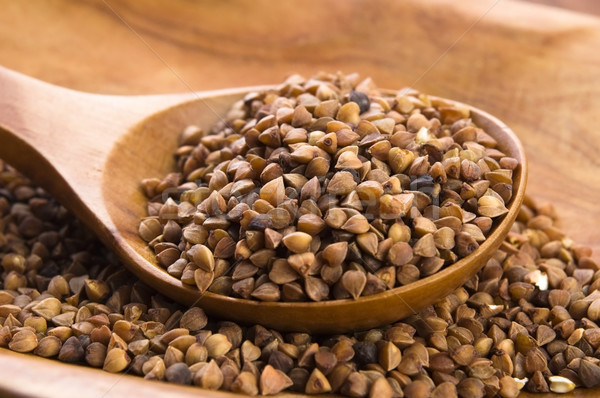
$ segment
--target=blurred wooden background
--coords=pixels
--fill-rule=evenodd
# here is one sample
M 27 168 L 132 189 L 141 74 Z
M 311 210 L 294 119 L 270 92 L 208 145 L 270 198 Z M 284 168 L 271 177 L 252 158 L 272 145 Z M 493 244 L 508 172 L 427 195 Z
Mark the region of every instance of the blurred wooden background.
M 529 1 L 534 3 L 563 8 L 574 11 L 578 12 L 591 14 L 596 15 L 600 15 L 600 3 L 596 0 L 524 0 Z
M 203 1 L 175 0 L 168 2 L 153 0 L 34 0 L 23 2 L 0 0 L 0 65 L 69 88 L 100 93 L 137 94 L 177 92 L 279 82 L 292 71 L 309 75 L 319 70 L 356 72 L 372 77 L 381 87 L 398 88 L 409 85 L 426 92 L 473 104 L 501 118 L 521 137 L 529 157 L 530 167 L 528 191 L 536 200 L 554 202 L 565 229 L 574 240 L 595 247 L 595 259 L 600 259 L 600 58 L 600 18 L 600 2 L 576 0 L 536 0 L 532 2 L 505 0 L 429 0 L 333 0 L 327 1 L 211 0 Z M 54 364 L 52 373 L 43 371 L 52 363 L 24 355 L 2 353 L 0 391 L 16 396 L 99 396 L 122 396 L 136 391 L 138 380 L 76 367 Z M 546 5 L 556 5 L 589 13 L 579 14 Z M 577 392 L 577 396 L 595 396 L 596 392 Z M 188 391 L 175 388 L 171 391 L 187 395 Z

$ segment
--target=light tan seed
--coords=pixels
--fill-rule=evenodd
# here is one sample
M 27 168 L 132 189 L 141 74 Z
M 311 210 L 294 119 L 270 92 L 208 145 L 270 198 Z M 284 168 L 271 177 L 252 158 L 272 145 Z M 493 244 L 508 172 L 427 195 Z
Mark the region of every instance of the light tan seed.
M 409 210 L 412 206 L 414 198 L 414 194 L 410 193 L 411 194 L 405 194 L 391 195 L 387 194 L 383 195 L 380 199 L 379 216 L 383 219 L 397 219 L 406 215 Z
M 139 236 L 147 242 L 151 241 L 161 234 L 163 227 L 158 218 L 159 217 L 149 217 L 142 220 L 139 225 L 138 230 Z
M 316 143 L 317 146 L 325 151 L 330 154 L 333 154 L 337 152 L 337 135 L 333 132 L 331 133 L 325 134 L 324 136 L 319 139 Z
M 365 287 L 367 280 L 366 274 L 364 272 L 356 270 L 349 270 L 344 273 L 341 278 L 341 284 L 352 297 L 352 298 L 357 299 L 362 293 Z
M 338 169 L 348 169 L 348 168 L 357 170 L 362 168 L 363 166 L 362 162 L 358 158 L 356 154 L 350 151 L 343 151 L 339 156 L 336 163 L 335 168 Z
M 361 234 L 357 236 L 356 241 L 360 248 L 370 255 L 375 256 L 378 250 L 379 242 L 376 234 L 371 232 Z
M 273 395 L 278 393 L 290 387 L 293 383 L 291 379 L 286 374 L 281 371 L 274 368 L 270 365 L 266 365 L 262 372 L 260 376 L 260 382 L 259 382 L 261 394 L 264 395 Z
M 205 292 L 209 288 L 212 283 L 214 279 L 214 272 L 211 271 L 209 272 L 199 268 L 194 271 L 193 276 L 196 286 L 201 293 Z
M 370 227 L 367 219 L 361 214 L 356 214 L 349 218 L 344 224 L 341 228 L 346 231 L 355 234 L 362 234 L 368 232 Z
M 322 257 L 327 261 L 330 266 L 335 267 L 342 264 L 346 258 L 348 250 L 348 242 L 343 241 L 330 244 L 325 247 L 322 252 Z
M 294 253 L 302 253 L 308 251 L 312 240 L 312 238 L 309 234 L 302 232 L 294 232 L 284 236 L 282 239 L 283 244 L 291 251 Z
M 402 356 L 400 349 L 393 343 L 389 341 L 383 341 L 379 349 L 379 364 L 387 371 L 395 369 L 400 363 Z
M 250 296 L 261 301 L 270 302 L 279 301 L 281 293 L 279 287 L 273 283 L 267 282 L 262 284 L 253 290 Z
M 482 216 L 493 218 L 495 218 L 507 213 L 508 209 L 504 205 L 502 200 L 490 195 L 484 195 L 478 199 L 478 206 L 477 213 Z
M 326 225 L 324 220 L 320 217 L 314 214 L 305 214 L 300 217 L 297 222 L 297 227 L 299 231 L 304 232 L 308 234 L 313 236 L 317 235 L 322 232 Z
M 35 334 L 32 330 L 28 329 L 22 329 L 14 334 L 8 345 L 11 350 L 22 353 L 30 352 L 34 350 L 38 345 L 38 340 Z
M 308 275 L 315 260 L 315 255 L 311 252 L 304 252 L 306 253 L 297 254 L 289 256 L 287 262 L 288 266 L 301 276 L 305 277 Z M 292 281 L 288 281 L 287 283 Z
M 34 350 L 34 354 L 47 358 L 53 357 L 58 355 L 62 346 L 62 342 L 55 336 L 44 336 L 39 342 L 37 346 Z
M 206 389 L 213 390 L 217 390 L 222 386 L 224 379 L 223 373 L 217 364 L 214 359 L 199 370 L 196 373 L 193 380 L 194 384 Z
M 408 150 L 396 147 L 394 147 L 389 150 L 388 161 L 390 166 L 393 172 L 397 174 L 403 173 L 410 167 L 414 160 L 415 156 L 413 152 Z
M 326 299 L 329 294 L 329 287 L 322 279 L 314 277 L 308 276 L 305 279 L 305 287 L 306 295 L 312 300 L 317 302 Z
M 277 207 L 285 198 L 285 187 L 283 177 L 278 177 L 264 184 L 260 191 L 260 198 L 269 202 L 272 206 Z
M 188 256 L 191 256 L 191 258 L 198 267 L 207 272 L 213 271 L 215 264 L 214 256 L 211 250 L 207 246 L 200 244 L 198 244 L 191 247 L 188 251 Z
M 41 301 L 32 307 L 32 312 L 37 315 L 43 317 L 46 321 L 50 321 L 54 317 L 60 314 L 61 310 L 61 302 L 57 298 L 51 297 L 52 298 L 47 298 Z
M 331 386 L 328 380 L 322 372 L 318 368 L 314 368 L 307 381 L 305 389 L 305 393 L 310 394 L 321 394 L 326 393 L 331 391 Z
M 423 236 L 414 244 L 413 251 L 414 255 L 425 257 L 431 257 L 435 256 L 437 251 L 433 235 L 434 234 L 428 233 Z
M 340 196 L 346 195 L 351 192 L 356 188 L 357 184 L 353 176 L 350 172 L 346 171 L 341 171 L 336 173 L 335 173 L 329 182 L 326 191 L 329 193 Z
M 113 348 L 107 352 L 105 360 L 103 366 L 103 370 L 112 373 L 116 373 L 120 372 L 126 368 L 130 364 L 131 360 L 127 353 L 124 349 L 118 348 Z
M 208 337 L 204 343 L 207 349 L 208 357 L 215 358 L 224 355 L 232 348 L 232 344 L 224 334 L 216 333 Z
M 395 266 L 399 266 L 407 264 L 413 257 L 413 249 L 408 243 L 404 242 L 398 242 L 393 245 L 388 251 L 387 258 L 390 263 Z
M 258 387 L 258 382 L 256 376 L 252 373 L 248 371 L 242 371 L 237 377 L 231 386 L 231 391 L 236 393 L 240 393 L 245 395 L 252 396 L 258 395 L 259 392 Z
M 347 214 L 343 209 L 339 208 L 332 208 L 327 211 L 324 219 L 325 223 L 331 228 L 336 229 L 341 229 L 343 225 L 344 225 L 348 218 Z

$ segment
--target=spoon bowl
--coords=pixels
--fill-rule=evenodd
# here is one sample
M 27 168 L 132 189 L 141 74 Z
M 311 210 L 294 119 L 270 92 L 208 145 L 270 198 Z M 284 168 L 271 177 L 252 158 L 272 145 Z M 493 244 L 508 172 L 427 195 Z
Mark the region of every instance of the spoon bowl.
M 86 224 L 109 248 L 117 253 L 125 266 L 139 278 L 162 294 L 188 306 L 198 305 L 211 315 L 247 324 L 258 324 L 284 331 L 304 331 L 314 333 L 335 333 L 367 329 L 396 321 L 412 314 L 444 297 L 471 278 L 487 261 L 504 240 L 518 214 L 525 192 L 527 169 L 525 156 L 521 143 L 511 130 L 495 117 L 470 106 L 472 121 L 497 140 L 500 151 L 520 161 L 513 175 L 513 196 L 507 207 L 509 211 L 475 252 L 443 270 L 413 283 L 370 296 L 321 302 L 261 302 L 229 297 L 206 292 L 202 294 L 194 288 L 188 287 L 157 264 L 154 253 L 137 234 L 139 220 L 146 215 L 147 200 L 140 188 L 140 181 L 145 178 L 163 176 L 174 169 L 173 154 L 176 148 L 178 135 L 185 126 L 193 124 L 208 130 L 233 103 L 248 93 L 266 87 L 252 87 L 185 94 L 123 97 L 83 93 L 51 85 L 0 67 L 0 156 L 45 189 Z

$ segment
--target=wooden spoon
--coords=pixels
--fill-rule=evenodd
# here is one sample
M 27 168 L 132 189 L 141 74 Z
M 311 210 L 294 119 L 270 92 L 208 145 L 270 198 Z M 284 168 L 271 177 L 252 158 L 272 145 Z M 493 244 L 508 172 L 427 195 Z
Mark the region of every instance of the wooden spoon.
M 474 253 L 437 273 L 413 283 L 378 294 L 357 299 L 296 303 L 268 303 L 227 297 L 210 293 L 201 294 L 170 275 L 156 263 L 155 255 L 137 233 L 140 218 L 145 216 L 147 200 L 140 190 L 140 181 L 145 178 L 163 176 L 174 169 L 173 154 L 176 148 L 178 135 L 186 125 L 195 124 L 208 130 L 233 103 L 258 87 L 169 95 L 145 96 L 112 96 L 83 93 L 51 85 L 0 67 L 0 156 L 45 189 L 84 222 L 106 245 L 117 253 L 127 268 L 143 281 L 161 293 L 185 305 L 198 305 L 214 316 L 249 324 L 259 324 L 285 331 L 305 331 L 315 333 L 333 333 L 371 328 L 399 320 L 439 300 L 470 279 L 485 263 L 502 242 L 515 220 L 524 197 L 527 171 L 523 148 L 514 133 L 496 118 L 471 106 L 471 119 L 498 141 L 500 150 L 520 161 L 520 165 L 514 174 L 514 190 L 508 213 L 489 236 Z

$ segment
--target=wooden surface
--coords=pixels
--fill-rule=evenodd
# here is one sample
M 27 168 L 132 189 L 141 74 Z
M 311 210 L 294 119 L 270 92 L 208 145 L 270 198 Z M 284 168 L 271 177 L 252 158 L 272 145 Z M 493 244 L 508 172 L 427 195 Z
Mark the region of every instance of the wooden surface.
M 600 2 L 593 0 L 522 0 L 547 6 L 558 7 L 573 11 L 595 15 L 600 17 Z
M 562 221 L 562 226 L 576 241 L 593 246 L 600 260 L 600 207 L 597 203 L 600 196 L 600 135 L 598 127 L 600 120 L 600 19 L 522 2 L 469 0 L 458 3 L 447 0 L 428 1 L 362 0 L 320 2 L 316 0 L 298 2 L 244 1 L 240 0 L 193 2 L 178 0 L 167 3 L 156 1 L 69 1 L 65 0 L 17 2 L 5 0 L 0 2 L 0 65 L 55 83 L 80 90 L 112 94 L 170 93 L 279 82 L 292 71 L 309 75 L 319 70 L 355 71 L 372 76 L 380 86 L 395 88 L 411 85 L 422 91 L 471 103 L 501 118 L 523 139 L 530 166 L 528 193 L 538 200 L 554 202 Z M 1 353 L 3 389 L 24 396 L 43 395 L 41 391 L 19 389 L 53 366 L 52 362 L 36 360 L 32 366 L 28 357 Z M 93 376 L 51 378 L 47 387 L 55 393 L 79 385 L 83 397 L 90 379 L 104 380 L 105 373 L 95 371 Z M 140 380 L 127 385 L 130 391 L 140 391 L 148 385 Z M 594 396 L 596 392 L 577 392 L 577 396 Z

